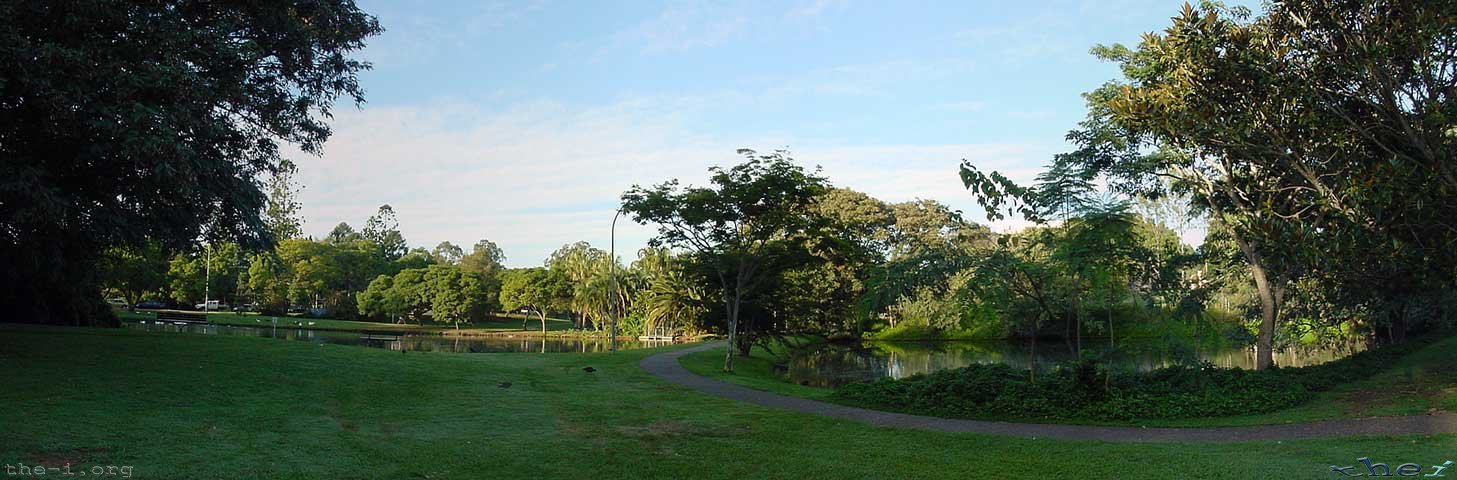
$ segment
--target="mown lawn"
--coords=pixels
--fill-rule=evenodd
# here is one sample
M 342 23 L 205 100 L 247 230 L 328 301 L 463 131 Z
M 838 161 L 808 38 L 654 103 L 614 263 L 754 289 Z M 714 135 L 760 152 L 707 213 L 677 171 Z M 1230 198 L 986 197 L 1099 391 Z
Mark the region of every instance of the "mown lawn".
M 1305 422 L 1343 418 L 1424 414 L 1436 411 L 1457 412 L 1457 355 L 1457 337 L 1451 337 L 1437 342 L 1402 359 L 1382 373 L 1366 378 L 1354 378 L 1348 383 L 1329 391 L 1315 393 L 1313 399 L 1297 407 L 1265 414 L 1207 418 L 1171 419 L 1148 419 L 1123 422 L 1065 420 L 1060 423 L 1115 425 L 1189 427 L 1230 426 Z M 783 361 L 756 347 L 749 358 L 735 358 L 735 372 L 729 373 L 722 371 L 724 350 L 720 348 L 684 356 L 680 362 L 692 372 L 756 389 L 832 402 L 831 388 L 795 385 L 790 383 L 782 373 L 774 370 L 774 363 Z
M 388 350 L 254 338 L 0 325 L 0 464 L 133 466 L 134 478 L 790 478 L 1333 478 L 1329 464 L 1351 465 L 1360 456 L 1395 464 L 1410 461 L 1430 465 L 1457 458 L 1457 437 L 1445 435 L 1199 445 L 1068 442 L 879 428 L 815 416 L 768 409 L 707 396 L 658 381 L 639 369 L 637 361 L 654 350 L 590 354 L 490 354 L 400 353 Z

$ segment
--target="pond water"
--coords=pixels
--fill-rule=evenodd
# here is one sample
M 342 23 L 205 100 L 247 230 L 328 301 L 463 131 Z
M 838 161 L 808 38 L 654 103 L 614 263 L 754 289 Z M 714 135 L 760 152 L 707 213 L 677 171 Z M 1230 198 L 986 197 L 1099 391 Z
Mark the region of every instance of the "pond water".
M 1038 342 L 1035 358 L 1029 343 L 1009 341 L 943 341 L 939 342 L 874 342 L 822 344 L 792 351 L 785 374 L 791 382 L 817 386 L 838 386 L 848 383 L 886 378 L 900 378 L 942 370 L 959 368 L 974 364 L 1005 363 L 1015 368 L 1029 369 L 1035 359 L 1039 371 L 1051 368 L 1060 362 L 1076 359 L 1075 351 L 1065 343 Z M 1195 351 L 1173 352 L 1155 347 L 1151 341 L 1143 345 L 1124 345 L 1109 355 L 1107 346 L 1089 348 L 1085 343 L 1084 356 L 1097 356 L 1117 368 L 1128 368 L 1144 371 L 1172 365 L 1189 360 L 1203 360 L 1222 367 L 1253 368 L 1257 362 L 1253 347 L 1206 348 Z M 1275 364 L 1283 367 L 1302 366 L 1322 363 L 1341 358 L 1363 349 L 1359 344 L 1335 348 L 1293 348 L 1275 353 Z
M 545 338 L 521 336 L 450 336 L 426 334 L 393 334 L 314 330 L 291 328 L 236 326 L 205 324 L 177 324 L 161 322 L 135 323 L 126 321 L 127 328 L 155 332 L 189 333 L 211 335 L 266 337 L 277 339 L 414 351 L 432 351 L 466 353 L 532 352 L 541 353 L 566 352 L 605 352 L 610 350 L 610 341 L 604 338 Z M 631 349 L 670 344 L 665 341 L 646 342 L 619 338 L 618 349 Z

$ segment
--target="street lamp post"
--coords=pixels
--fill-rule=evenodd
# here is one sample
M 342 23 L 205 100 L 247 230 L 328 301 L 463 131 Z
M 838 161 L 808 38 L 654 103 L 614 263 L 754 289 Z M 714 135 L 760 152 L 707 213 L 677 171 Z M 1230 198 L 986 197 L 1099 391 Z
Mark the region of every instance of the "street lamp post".
M 210 243 L 205 244 L 206 251 L 205 270 L 206 268 L 205 283 L 205 292 L 203 306 L 205 315 L 209 312 L 210 304 L 209 306 L 210 288 L 210 271 L 211 261 L 210 259 L 211 247 Z
M 609 310 L 611 327 L 610 350 L 614 352 L 617 350 L 617 316 L 615 300 L 616 287 L 615 272 L 616 263 L 615 250 L 615 224 L 622 211 L 619 207 L 615 214 L 611 225 L 609 245 L 609 288 L 607 302 L 607 306 Z

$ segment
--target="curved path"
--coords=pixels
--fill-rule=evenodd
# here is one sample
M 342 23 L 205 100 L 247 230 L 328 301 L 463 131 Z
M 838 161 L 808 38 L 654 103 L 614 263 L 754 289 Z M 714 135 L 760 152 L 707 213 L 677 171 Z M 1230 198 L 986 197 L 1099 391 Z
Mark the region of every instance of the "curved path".
M 1308 423 L 1206 428 L 1155 428 L 1013 423 L 920 416 L 858 408 L 756 390 L 704 377 L 690 372 L 679 363 L 679 358 L 685 355 L 721 346 L 721 341 L 652 355 L 641 360 L 641 368 L 661 379 L 711 395 L 768 407 L 827 416 L 879 426 L 951 432 L 966 432 L 1034 438 L 1120 442 L 1199 442 L 1277 440 L 1354 436 L 1457 433 L 1457 415 L 1447 414 L 1346 419 Z

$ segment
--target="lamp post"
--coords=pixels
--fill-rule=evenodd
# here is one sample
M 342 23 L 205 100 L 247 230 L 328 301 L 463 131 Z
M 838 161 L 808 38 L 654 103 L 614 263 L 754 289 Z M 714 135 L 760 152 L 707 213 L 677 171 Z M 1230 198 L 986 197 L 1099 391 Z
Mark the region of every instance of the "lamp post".
M 203 306 L 205 315 L 209 312 L 210 304 L 209 306 L 210 288 L 210 271 L 211 261 L 210 259 L 211 247 L 210 243 L 205 244 L 206 253 L 205 268 L 206 272 L 205 279 L 205 292 Z
M 615 274 L 616 261 L 615 254 L 615 224 L 622 211 L 619 207 L 615 213 L 611 225 L 609 245 L 609 288 L 607 302 L 607 306 L 609 311 L 611 328 L 610 351 L 615 352 L 617 349 L 617 316 L 615 300 L 616 285 Z

